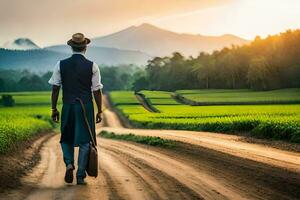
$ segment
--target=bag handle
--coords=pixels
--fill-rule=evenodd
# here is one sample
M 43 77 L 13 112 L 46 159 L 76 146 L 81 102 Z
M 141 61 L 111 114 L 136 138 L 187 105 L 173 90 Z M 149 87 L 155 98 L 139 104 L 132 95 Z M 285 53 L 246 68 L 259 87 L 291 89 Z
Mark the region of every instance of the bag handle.
M 75 99 L 79 101 L 83 111 L 83 116 L 85 120 L 85 122 L 87 126 L 92 142 L 93 146 L 96 147 L 96 143 L 93 136 L 90 125 L 89 125 L 86 113 L 86 110 L 84 105 L 81 99 L 79 98 L 77 98 Z

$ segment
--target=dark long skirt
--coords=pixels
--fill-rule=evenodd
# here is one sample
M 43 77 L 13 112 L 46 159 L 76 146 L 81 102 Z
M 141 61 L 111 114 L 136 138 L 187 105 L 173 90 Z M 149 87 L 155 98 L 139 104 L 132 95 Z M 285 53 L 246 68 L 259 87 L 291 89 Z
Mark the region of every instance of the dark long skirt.
M 83 112 L 80 103 L 75 103 L 77 104 L 63 104 L 61 119 L 61 138 L 60 142 L 62 143 L 66 143 L 74 146 L 75 147 L 81 144 L 89 143 L 91 140 L 90 135 L 83 116 Z M 94 112 L 93 103 L 92 102 L 90 103 L 84 104 L 89 124 L 92 130 L 92 132 L 95 138 L 95 125 Z

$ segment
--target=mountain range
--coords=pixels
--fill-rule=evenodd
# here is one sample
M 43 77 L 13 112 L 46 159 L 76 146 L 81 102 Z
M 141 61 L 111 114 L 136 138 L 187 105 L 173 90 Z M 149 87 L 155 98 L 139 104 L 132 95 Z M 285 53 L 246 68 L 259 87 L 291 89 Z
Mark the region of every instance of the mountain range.
M 93 38 L 91 44 L 95 46 L 112 47 L 116 48 L 123 49 L 135 50 L 145 52 L 153 56 L 167 56 L 171 55 L 175 51 L 179 52 L 187 56 L 197 56 L 202 51 L 211 52 L 233 44 L 238 45 L 242 45 L 248 43 L 249 41 L 233 35 L 227 34 L 220 36 L 208 36 L 188 34 L 183 34 L 177 33 L 162 29 L 152 25 L 148 24 L 143 24 L 139 26 L 132 26 L 124 30 L 102 37 Z
M 52 70 L 57 61 L 69 57 L 72 53 L 70 47 L 63 45 L 59 45 L 41 49 L 21 50 L 0 49 L 0 69 L 28 69 L 31 71 L 43 72 L 47 71 Z M 88 50 L 86 55 L 88 59 L 92 60 L 100 65 L 106 65 L 111 66 L 125 64 L 130 64 L 143 65 L 152 57 L 142 52 L 127 50 L 122 50 L 113 48 L 99 47 L 94 47 L 90 46 Z
M 139 26 L 133 26 L 118 32 L 106 36 L 93 38 L 90 46 L 87 52 L 87 57 L 99 64 L 108 65 L 133 64 L 140 65 L 145 65 L 150 58 L 157 56 L 167 56 L 176 51 L 181 53 L 187 56 L 191 55 L 196 56 L 202 51 L 211 52 L 232 44 L 241 45 L 248 43 L 248 41 L 233 35 L 211 36 L 207 36 L 187 34 L 181 34 L 162 29 L 149 24 L 143 24 Z M 71 49 L 66 45 L 58 45 L 41 48 L 28 38 L 19 38 L 12 42 L 5 43 L 0 50 L 0 69 L 29 69 L 33 71 L 46 71 L 51 70 L 57 61 L 71 55 Z

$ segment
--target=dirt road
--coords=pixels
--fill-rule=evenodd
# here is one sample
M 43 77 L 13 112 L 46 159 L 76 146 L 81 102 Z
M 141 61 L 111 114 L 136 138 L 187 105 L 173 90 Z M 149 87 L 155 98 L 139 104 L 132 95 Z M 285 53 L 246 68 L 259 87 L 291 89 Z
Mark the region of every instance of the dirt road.
M 4 195 L 0 195 L 1 199 L 107 199 L 219 199 L 300 199 L 300 154 L 280 150 L 256 144 L 243 143 L 238 136 L 186 131 L 152 130 L 127 129 L 123 127 L 115 114 L 110 109 L 106 109 L 104 115 L 107 127 L 101 127 L 101 129 L 121 133 L 131 133 L 143 135 L 154 135 L 180 141 L 177 146 L 171 149 L 152 147 L 120 141 L 116 141 L 98 138 L 100 154 L 99 165 L 99 175 L 97 179 L 87 178 L 88 186 L 66 185 L 63 180 L 65 169 L 62 159 L 59 143 L 59 135 L 54 135 L 44 145 L 41 151 L 41 161 L 29 174 L 22 179 L 23 186 L 13 191 L 9 191 Z

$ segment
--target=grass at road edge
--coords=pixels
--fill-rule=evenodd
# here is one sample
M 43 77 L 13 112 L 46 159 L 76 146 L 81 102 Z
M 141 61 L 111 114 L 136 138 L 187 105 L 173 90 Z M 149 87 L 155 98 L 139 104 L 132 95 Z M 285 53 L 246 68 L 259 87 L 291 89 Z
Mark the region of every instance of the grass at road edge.
M 175 145 L 175 141 L 164 139 L 159 137 L 147 136 L 143 136 L 135 135 L 131 133 L 127 134 L 115 134 L 114 132 L 102 131 L 99 133 L 100 137 L 109 139 L 122 140 L 134 142 L 152 146 L 167 147 L 174 147 Z

